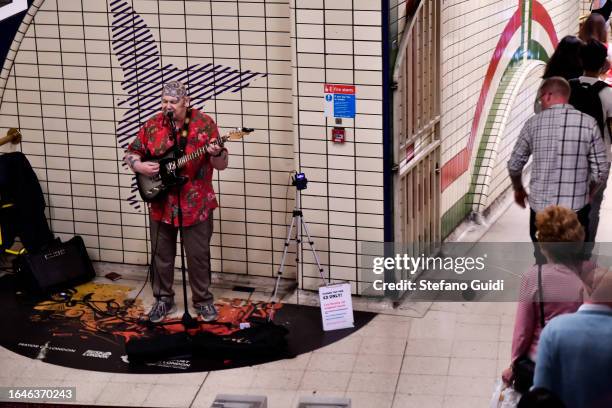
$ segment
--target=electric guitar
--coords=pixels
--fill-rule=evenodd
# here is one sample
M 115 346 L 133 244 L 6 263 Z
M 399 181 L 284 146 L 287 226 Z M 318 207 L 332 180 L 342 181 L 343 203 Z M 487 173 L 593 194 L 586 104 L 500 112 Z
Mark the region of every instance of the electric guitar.
M 240 128 L 222 136 L 191 153 L 175 159 L 174 149 L 170 149 L 170 151 L 159 157 L 147 159 L 147 161 L 159 163 L 159 173 L 152 177 L 140 173 L 136 173 L 136 180 L 139 192 L 144 202 L 150 202 L 154 201 L 166 192 L 172 187 L 185 183 L 187 178 L 178 175 L 179 170 L 191 161 L 199 158 L 203 155 L 207 153 L 206 148 L 211 145 L 218 145 L 222 146 L 227 140 L 239 140 L 253 131 L 253 128 Z

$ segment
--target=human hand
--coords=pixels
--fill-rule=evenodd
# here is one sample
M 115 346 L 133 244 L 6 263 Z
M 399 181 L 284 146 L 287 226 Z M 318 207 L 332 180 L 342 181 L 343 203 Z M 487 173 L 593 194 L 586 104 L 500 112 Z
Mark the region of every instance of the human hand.
M 602 185 L 595 183 L 591 183 L 589 187 L 589 189 L 588 202 L 591 203 Z
M 506 385 L 510 386 L 512 381 L 513 374 L 512 369 L 512 367 L 507 367 L 502 373 L 502 380 Z
M 523 189 L 519 189 L 514 191 L 514 199 L 517 204 L 522 208 L 526 208 L 526 200 L 528 196 L 527 192 Z
M 213 139 L 209 145 L 207 146 L 206 150 L 208 154 L 214 157 L 218 156 L 223 149 L 222 147 L 215 143 L 213 144 L 212 142 L 216 141 L 216 139 Z
M 149 177 L 153 177 L 159 173 L 159 163 L 149 161 L 143 162 L 137 161 L 139 162 L 134 163 L 133 168 L 135 172 L 140 173 Z

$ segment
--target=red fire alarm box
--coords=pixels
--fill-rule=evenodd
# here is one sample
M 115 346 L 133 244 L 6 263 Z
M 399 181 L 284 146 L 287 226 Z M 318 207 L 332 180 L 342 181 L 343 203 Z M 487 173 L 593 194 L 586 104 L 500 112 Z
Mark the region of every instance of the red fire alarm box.
M 345 128 L 339 127 L 334 127 L 332 130 L 332 141 L 335 143 L 344 143 L 345 141 L 345 134 L 346 136 Z

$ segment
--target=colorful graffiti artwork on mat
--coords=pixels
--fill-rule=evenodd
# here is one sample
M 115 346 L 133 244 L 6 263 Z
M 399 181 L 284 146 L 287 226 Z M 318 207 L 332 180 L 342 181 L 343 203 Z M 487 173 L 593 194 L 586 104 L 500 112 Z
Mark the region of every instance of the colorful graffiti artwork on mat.
M 198 319 L 196 327 L 187 329 L 183 326 L 179 312 L 157 325 L 150 324 L 143 317 L 149 305 L 145 305 L 141 299 L 131 299 L 130 294 L 135 288 L 125 285 L 90 282 L 55 294 L 46 300 L 34 301 L 20 294 L 12 276 L 5 276 L 0 279 L 0 307 L 6 312 L 0 322 L 0 345 L 16 353 L 53 364 L 75 368 L 99 371 L 127 373 L 162 373 L 208 371 L 260 364 L 289 356 L 295 356 L 330 344 L 348 335 L 362 327 L 374 317 L 373 313 L 355 312 L 355 328 L 328 332 L 322 332 L 320 309 L 315 307 L 233 298 L 218 298 L 215 302 L 219 312 L 219 319 L 213 323 L 206 323 Z M 126 354 L 126 342 L 135 339 L 144 339 L 187 332 L 191 335 L 208 332 L 220 336 L 237 336 L 244 327 L 261 325 L 268 320 L 287 329 L 288 351 L 277 356 L 252 355 L 241 358 L 221 358 L 217 356 L 197 355 L 140 364 L 130 364 Z

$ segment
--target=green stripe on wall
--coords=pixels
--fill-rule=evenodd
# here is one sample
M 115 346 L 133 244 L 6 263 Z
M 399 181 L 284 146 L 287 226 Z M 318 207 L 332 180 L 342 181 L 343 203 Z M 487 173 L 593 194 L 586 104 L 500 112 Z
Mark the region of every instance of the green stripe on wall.
M 467 204 L 472 201 L 471 194 L 466 194 L 458 201 L 442 216 L 441 229 L 441 234 L 443 240 L 469 215 L 470 211 L 470 206 Z
M 549 56 L 547 52 L 543 46 L 538 42 L 536 40 L 530 39 L 528 44 L 529 50 L 528 49 L 529 55 L 529 59 L 534 60 L 539 60 L 544 62 L 548 62 Z

